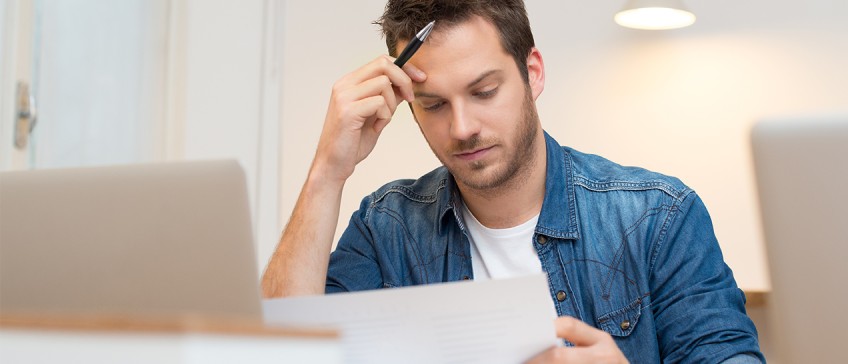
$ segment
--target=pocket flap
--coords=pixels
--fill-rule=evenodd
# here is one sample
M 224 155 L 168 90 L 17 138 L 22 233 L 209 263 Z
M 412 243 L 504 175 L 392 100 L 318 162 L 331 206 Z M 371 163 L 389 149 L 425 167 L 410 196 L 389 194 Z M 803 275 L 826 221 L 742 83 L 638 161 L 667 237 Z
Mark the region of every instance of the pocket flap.
M 599 317 L 598 320 L 599 328 L 613 336 L 622 337 L 627 336 L 633 331 L 637 324 L 641 313 L 641 307 L 642 299 L 638 298 L 626 306 L 620 309 Z

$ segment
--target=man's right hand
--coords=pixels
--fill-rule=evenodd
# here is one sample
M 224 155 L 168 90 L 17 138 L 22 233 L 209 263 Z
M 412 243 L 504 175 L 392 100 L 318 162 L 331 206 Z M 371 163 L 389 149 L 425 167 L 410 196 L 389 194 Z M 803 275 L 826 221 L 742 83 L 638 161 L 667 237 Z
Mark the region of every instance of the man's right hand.
M 381 56 L 337 81 L 334 86 L 326 117 L 313 164 L 282 237 L 266 269 L 262 283 L 263 295 L 267 298 L 285 296 L 319 294 L 324 292 L 330 252 L 338 219 L 342 192 L 346 180 L 351 176 L 356 165 L 368 156 L 373 149 L 382 130 L 389 122 L 397 107 L 404 100 L 413 101 L 412 82 L 424 82 L 426 75 L 408 62 L 402 70 L 395 65 L 391 57 Z
M 343 183 L 353 172 L 356 165 L 367 157 L 373 149 L 381 132 L 391 119 L 398 105 L 404 100 L 412 102 L 414 98 L 412 82 L 422 82 L 427 78 L 423 72 L 410 63 L 405 64 L 404 69 L 399 68 L 393 63 L 394 59 L 388 56 L 380 56 L 362 67 L 343 77 L 334 84 L 328 109 L 313 166 L 312 173 L 318 173 L 323 181 Z

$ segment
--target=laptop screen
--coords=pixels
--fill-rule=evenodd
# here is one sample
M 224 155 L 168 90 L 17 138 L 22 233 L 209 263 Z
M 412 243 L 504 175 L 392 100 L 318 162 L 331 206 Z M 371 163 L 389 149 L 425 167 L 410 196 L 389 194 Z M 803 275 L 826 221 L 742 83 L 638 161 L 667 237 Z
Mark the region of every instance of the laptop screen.
M 83 314 L 239 316 L 260 319 L 260 295 L 244 172 L 236 161 L 205 161 L 101 167 L 7 172 L 0 173 L 0 308 L 3 314 L 22 313 L 60 313 Z
M 769 329 L 767 333 L 772 339 L 781 362 L 796 363 L 820 363 L 841 361 L 842 329 L 848 325 L 848 318 L 841 313 L 848 304 L 848 293 L 845 289 L 848 267 L 845 263 L 848 258 L 848 117 L 842 118 L 789 120 L 760 123 L 753 130 L 752 141 L 767 253 L 772 284 L 772 290 L 767 307 L 769 315 Z

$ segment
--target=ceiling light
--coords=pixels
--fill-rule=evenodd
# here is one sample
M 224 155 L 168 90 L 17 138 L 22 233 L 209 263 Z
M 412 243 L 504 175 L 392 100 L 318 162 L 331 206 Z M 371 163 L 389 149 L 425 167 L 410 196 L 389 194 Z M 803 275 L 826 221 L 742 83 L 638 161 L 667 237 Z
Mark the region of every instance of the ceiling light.
M 619 25 L 630 28 L 655 30 L 680 28 L 688 26 L 695 22 L 695 15 L 684 8 L 681 0 L 628 0 L 623 9 L 615 15 L 614 19 Z

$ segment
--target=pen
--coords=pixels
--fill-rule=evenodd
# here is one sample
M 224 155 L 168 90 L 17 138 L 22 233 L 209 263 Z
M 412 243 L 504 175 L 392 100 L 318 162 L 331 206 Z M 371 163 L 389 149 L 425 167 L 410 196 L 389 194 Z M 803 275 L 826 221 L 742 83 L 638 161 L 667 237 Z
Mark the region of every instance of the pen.
M 411 58 L 431 32 L 434 25 L 435 21 L 432 21 L 429 23 L 413 37 L 397 58 L 394 63 L 399 67 L 403 67 L 404 64 Z

